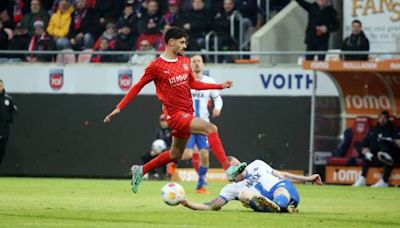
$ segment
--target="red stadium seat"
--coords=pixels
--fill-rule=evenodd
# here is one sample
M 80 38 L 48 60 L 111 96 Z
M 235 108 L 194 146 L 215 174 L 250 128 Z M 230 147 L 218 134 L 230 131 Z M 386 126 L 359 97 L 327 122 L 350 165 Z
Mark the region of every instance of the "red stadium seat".
M 371 119 L 367 117 L 360 116 L 355 119 L 353 123 L 352 130 L 352 139 L 349 147 L 344 157 L 332 157 L 328 159 L 328 165 L 347 165 L 350 158 L 357 158 L 359 157 L 355 145 L 358 141 L 359 144 L 361 142 L 371 126 Z M 361 165 L 362 161 L 361 159 L 356 159 L 356 164 Z

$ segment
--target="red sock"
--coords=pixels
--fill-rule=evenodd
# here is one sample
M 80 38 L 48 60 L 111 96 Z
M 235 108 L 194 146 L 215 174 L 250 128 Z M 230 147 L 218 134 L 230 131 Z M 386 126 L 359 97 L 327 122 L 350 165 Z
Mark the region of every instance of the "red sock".
M 223 167 L 225 170 L 229 168 L 229 162 L 227 158 L 221 141 L 219 137 L 217 132 L 215 132 L 208 135 L 208 137 L 209 145 L 212 152 L 219 162 Z
M 169 151 L 164 151 L 156 157 L 151 160 L 145 164 L 143 166 L 143 175 L 150 171 L 163 166 L 167 164 L 172 161 L 169 154 Z
M 192 165 L 196 172 L 198 173 L 198 171 L 200 163 L 200 156 L 198 152 L 194 152 L 192 156 Z

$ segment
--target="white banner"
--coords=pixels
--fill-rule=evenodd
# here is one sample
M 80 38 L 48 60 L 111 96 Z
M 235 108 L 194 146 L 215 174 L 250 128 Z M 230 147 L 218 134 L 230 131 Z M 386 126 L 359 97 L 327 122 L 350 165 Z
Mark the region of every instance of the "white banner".
M 364 31 L 370 42 L 370 51 L 396 51 L 396 40 L 400 35 L 400 0 L 347 0 L 343 2 L 343 39 L 351 34 L 351 23 L 355 18 L 361 21 L 363 25 Z
M 0 66 L 0 78 L 4 80 L 6 90 L 11 93 L 48 93 L 61 94 L 65 93 L 70 94 L 124 94 L 133 84 L 139 80 L 144 70 L 145 66 L 120 65 L 106 64 L 99 65 L 95 64 L 74 64 L 65 66 L 37 64 L 25 64 L 11 65 L 4 64 Z M 306 71 L 299 68 L 294 68 L 274 69 L 254 67 L 243 67 L 233 66 L 229 68 L 223 66 L 211 65 L 206 68 L 205 72 L 214 78 L 218 82 L 222 82 L 226 80 L 234 80 L 234 86 L 230 89 L 222 91 L 222 95 L 241 96 L 311 96 L 314 80 L 312 71 Z M 333 82 L 328 75 L 319 72 L 318 77 L 317 94 L 321 96 L 339 96 L 338 90 Z M 139 94 L 155 95 L 155 88 L 153 83 L 149 83 Z

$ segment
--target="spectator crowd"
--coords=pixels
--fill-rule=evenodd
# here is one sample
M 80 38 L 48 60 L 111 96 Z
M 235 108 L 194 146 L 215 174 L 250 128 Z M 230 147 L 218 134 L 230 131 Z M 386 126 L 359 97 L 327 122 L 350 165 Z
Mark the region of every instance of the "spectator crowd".
M 190 36 L 187 51 L 199 51 L 205 48 L 205 35 L 214 30 L 218 37 L 218 51 L 230 51 L 239 50 L 238 33 L 231 37 L 231 17 L 237 10 L 241 15 L 246 39 L 264 23 L 265 1 L 248 0 L 104 0 L 1 0 L 0 5 L 0 50 L 27 50 L 32 51 L 63 50 L 126 51 L 160 51 L 164 49 L 162 35 L 170 26 L 178 26 L 184 28 Z M 305 34 L 306 51 L 327 51 L 330 33 L 337 31 L 339 24 L 338 14 L 328 0 L 317 0 L 311 3 L 303 0 L 296 0 L 298 4 L 308 12 L 308 23 Z M 347 51 L 369 51 L 369 45 L 368 39 L 363 32 L 361 21 L 356 20 L 352 24 L 352 34 L 344 40 L 341 49 Z M 146 58 L 132 58 L 128 55 L 95 55 L 90 58 L 90 62 L 142 62 L 151 57 L 148 53 Z M 42 61 L 54 61 L 56 56 L 40 54 L 33 55 L 11 54 L 5 55 L 0 53 L 0 58 L 11 58 L 29 62 Z M 275 1 L 271 0 L 269 9 L 278 11 L 285 7 L 290 1 L 286 0 Z M 368 55 L 345 55 L 344 60 L 368 60 Z M 323 60 L 325 55 L 316 55 L 316 59 Z M 306 59 L 310 60 L 314 59 L 314 55 L 307 55 Z M 220 61 L 234 61 L 227 58 Z
M 184 28 L 190 36 L 188 50 L 197 51 L 205 48 L 205 35 L 211 31 L 215 31 L 222 42 L 218 45 L 220 50 L 237 50 L 238 46 L 237 42 L 230 34 L 230 17 L 234 11 L 239 11 L 243 15 L 246 26 L 257 29 L 263 23 L 262 14 L 263 10 L 257 4 L 257 0 L 112 0 L 2 0 L 0 4 L 0 50 L 28 50 L 32 51 L 49 50 L 60 50 L 71 49 L 79 51 L 88 49 L 106 51 L 114 50 L 119 51 L 126 51 L 143 50 L 143 44 L 150 44 L 144 50 L 162 50 L 164 45 L 162 39 L 162 35 L 170 26 L 178 26 Z M 91 58 L 91 62 L 126 62 L 131 61 L 130 56 L 117 56 L 113 55 L 97 56 Z M 54 56 L 34 55 L 10 55 L 1 57 L 16 58 L 29 62 L 54 60 Z

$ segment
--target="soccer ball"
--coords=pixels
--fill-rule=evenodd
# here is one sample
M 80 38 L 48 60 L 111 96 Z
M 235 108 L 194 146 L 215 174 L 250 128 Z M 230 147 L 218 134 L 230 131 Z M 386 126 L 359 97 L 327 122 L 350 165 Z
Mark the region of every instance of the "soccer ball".
M 165 150 L 167 147 L 167 146 L 164 140 L 160 139 L 155 140 L 152 144 L 152 150 L 158 154 Z
M 178 205 L 180 202 L 181 201 L 185 199 L 185 193 L 184 189 L 181 185 L 174 182 L 171 182 L 167 184 L 161 189 L 161 197 L 162 199 L 167 205 L 174 206 Z

